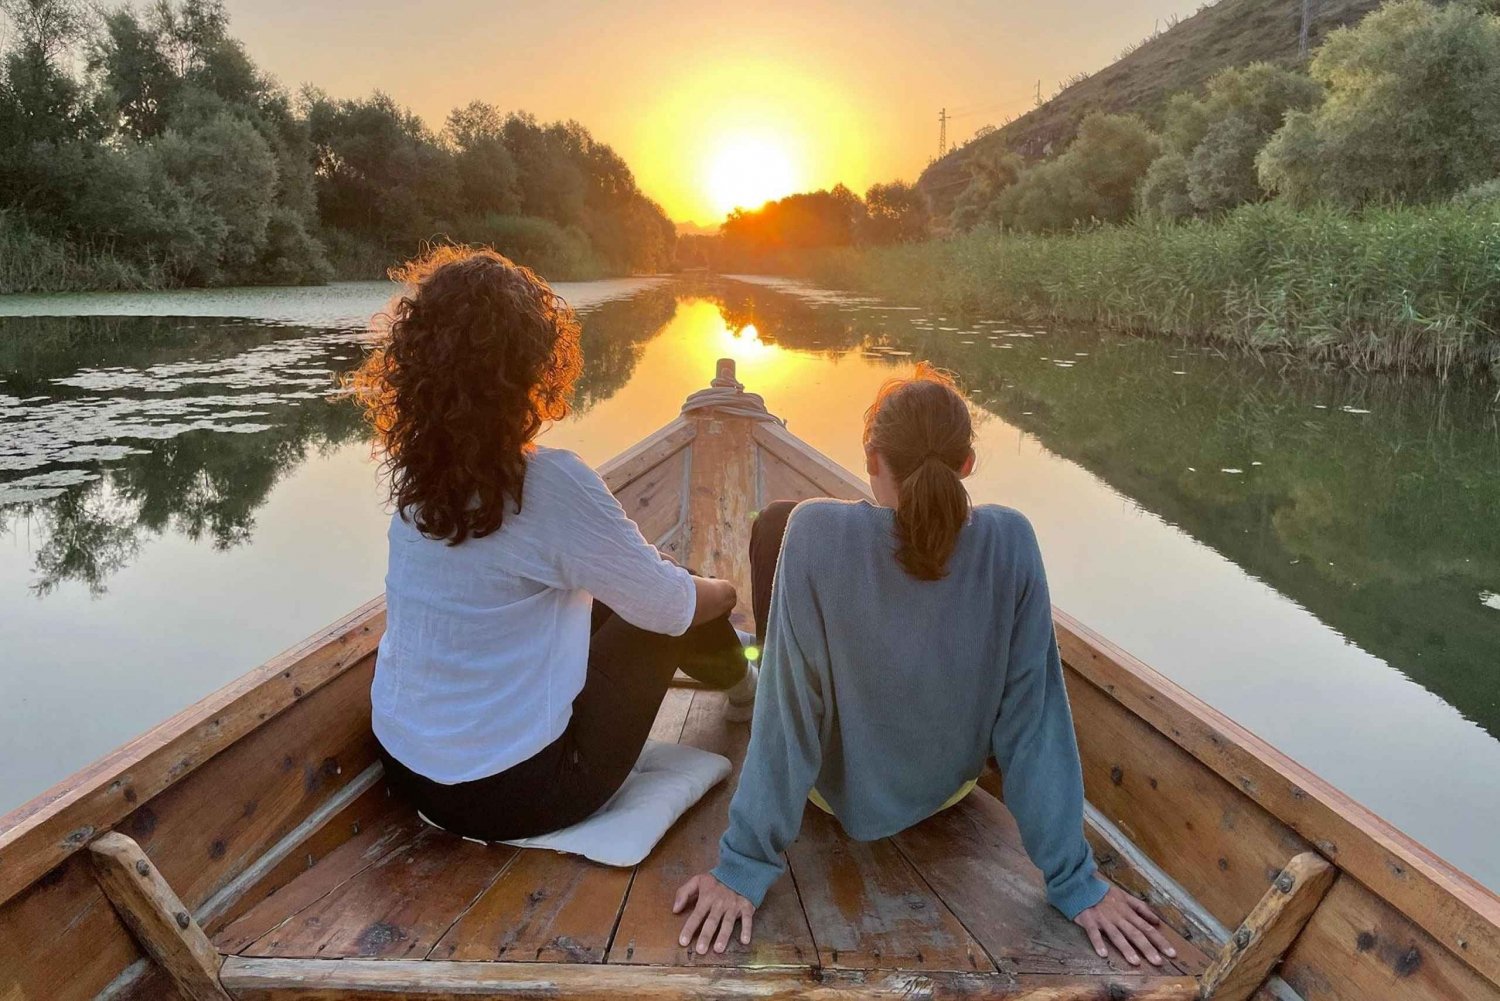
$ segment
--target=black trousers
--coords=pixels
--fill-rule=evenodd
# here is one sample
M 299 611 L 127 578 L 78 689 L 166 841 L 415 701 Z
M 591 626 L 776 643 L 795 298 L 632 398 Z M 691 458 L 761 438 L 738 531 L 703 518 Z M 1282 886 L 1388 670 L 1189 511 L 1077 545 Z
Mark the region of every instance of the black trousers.
M 796 502 L 783 500 L 771 503 L 761 510 L 753 523 L 749 548 L 752 594 L 752 611 L 754 618 L 757 643 L 764 646 L 772 594 L 772 586 L 788 520 Z
M 571 719 L 563 735 L 528 759 L 496 775 L 452 785 L 438 783 L 409 769 L 381 748 L 386 773 L 393 788 L 433 822 L 454 833 L 486 841 L 512 840 L 548 833 L 582 821 L 604 804 L 620 787 L 639 756 L 677 667 L 711 688 L 728 689 L 743 678 L 746 667 L 741 644 L 727 616 L 689 629 L 678 638 L 636 628 L 596 601 L 585 685 L 573 702 Z

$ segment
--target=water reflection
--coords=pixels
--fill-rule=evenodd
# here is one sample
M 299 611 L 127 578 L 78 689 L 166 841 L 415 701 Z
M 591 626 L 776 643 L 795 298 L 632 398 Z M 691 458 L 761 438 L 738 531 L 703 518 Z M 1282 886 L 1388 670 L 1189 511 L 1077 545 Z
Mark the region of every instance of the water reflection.
M 357 363 L 368 336 L 361 327 L 324 331 L 247 321 L 203 318 L 41 316 L 4 320 L 0 349 L 0 429 L 0 534 L 23 524 L 34 543 L 34 592 L 44 596 L 69 580 L 104 595 L 109 579 L 138 556 L 146 539 L 168 532 L 224 550 L 252 540 L 256 513 L 279 480 L 311 457 L 367 436 L 358 411 L 337 389 L 338 377 Z M 588 313 L 583 337 L 586 362 L 577 386 L 578 408 L 585 411 L 629 382 L 644 343 L 672 317 L 676 296 L 653 288 L 631 299 L 604 303 Z

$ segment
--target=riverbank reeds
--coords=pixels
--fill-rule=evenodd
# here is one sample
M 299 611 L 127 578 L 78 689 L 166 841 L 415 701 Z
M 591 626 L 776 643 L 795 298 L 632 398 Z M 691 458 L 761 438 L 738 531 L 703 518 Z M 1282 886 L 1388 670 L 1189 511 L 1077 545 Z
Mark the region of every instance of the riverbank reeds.
M 104 250 L 75 244 L 39 233 L 14 214 L 0 210 L 0 294 L 24 292 L 64 292 L 90 290 L 149 289 L 162 287 L 161 276 Z
M 1053 235 L 1027 235 L 987 230 L 927 243 L 813 252 L 785 263 L 812 280 L 940 310 L 1026 319 L 1099 323 L 1115 329 L 1245 345 L 1358 368 L 1431 370 L 1442 376 L 1465 370 L 1485 370 L 1500 378 L 1500 203 L 1371 209 L 1357 214 L 1329 207 L 1295 211 L 1276 204 L 1248 205 L 1217 220 L 1170 224 L 1144 221 Z

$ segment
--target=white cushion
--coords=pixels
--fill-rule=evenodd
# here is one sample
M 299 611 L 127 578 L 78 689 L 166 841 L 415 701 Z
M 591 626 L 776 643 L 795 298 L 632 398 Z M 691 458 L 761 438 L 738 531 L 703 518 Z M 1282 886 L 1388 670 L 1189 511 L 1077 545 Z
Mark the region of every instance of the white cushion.
M 622 867 L 634 866 L 645 858 L 674 823 L 712 787 L 731 774 L 732 764 L 722 755 L 680 744 L 648 741 L 630 774 L 612 798 L 588 819 L 547 835 L 506 842 L 517 847 L 550 849 L 558 852 L 581 855 L 601 864 Z

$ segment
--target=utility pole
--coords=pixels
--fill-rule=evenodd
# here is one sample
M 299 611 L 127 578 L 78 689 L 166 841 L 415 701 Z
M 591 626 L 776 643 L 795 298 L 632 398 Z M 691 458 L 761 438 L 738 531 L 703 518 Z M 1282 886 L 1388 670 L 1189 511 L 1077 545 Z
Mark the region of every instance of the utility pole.
M 1040 108 L 1043 103 L 1040 86 L 1041 82 L 1038 78 L 1035 89 L 1035 106 Z
M 939 137 L 939 157 L 945 156 L 948 150 L 946 134 L 947 122 L 950 120 L 945 107 L 940 110 L 939 121 L 940 126 Z
M 1299 37 L 1299 54 L 1304 59 L 1308 56 L 1310 37 L 1310 24 L 1312 17 L 1312 0 L 1302 0 L 1301 11 L 1301 23 Z

